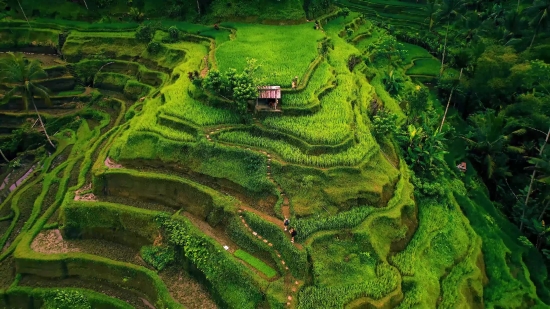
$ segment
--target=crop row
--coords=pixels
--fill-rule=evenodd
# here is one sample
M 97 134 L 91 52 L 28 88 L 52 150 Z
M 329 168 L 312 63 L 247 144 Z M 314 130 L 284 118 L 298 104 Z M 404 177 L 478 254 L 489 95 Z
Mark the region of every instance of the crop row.
M 217 48 L 216 57 L 221 72 L 234 67 L 238 72 L 245 68 L 247 58 L 255 58 L 261 66 L 260 72 L 268 84 L 272 84 L 287 88 L 291 86 L 292 79 L 296 76 L 302 77 L 318 54 L 317 47 L 317 42 L 323 38 L 323 32 L 315 31 L 311 24 L 287 26 L 254 25 L 248 24 L 226 24 L 230 27 L 237 28 L 236 39 L 222 44 Z
M 264 124 L 269 127 L 297 136 L 312 144 L 337 144 L 349 137 L 353 117 L 350 100 L 350 94 L 353 93 L 353 80 L 350 75 L 339 75 L 337 78 L 338 86 L 321 99 L 321 110 L 317 113 L 313 115 L 293 117 L 272 117 L 264 119 Z
M 357 144 L 343 152 L 335 154 L 324 154 L 317 156 L 309 155 L 302 153 L 300 149 L 285 142 L 254 136 L 247 132 L 239 131 L 234 131 L 230 132 L 223 132 L 219 134 L 219 139 L 222 141 L 244 145 L 248 145 L 268 149 L 275 152 L 283 158 L 286 162 L 324 168 L 336 166 L 354 166 L 361 163 L 371 148 L 361 144 Z
M 301 107 L 309 105 L 317 101 L 316 95 L 318 91 L 322 89 L 330 80 L 332 76 L 330 65 L 326 62 L 322 62 L 316 69 L 306 88 L 302 91 L 297 92 L 283 93 L 282 96 L 282 101 L 285 106 L 296 106 Z

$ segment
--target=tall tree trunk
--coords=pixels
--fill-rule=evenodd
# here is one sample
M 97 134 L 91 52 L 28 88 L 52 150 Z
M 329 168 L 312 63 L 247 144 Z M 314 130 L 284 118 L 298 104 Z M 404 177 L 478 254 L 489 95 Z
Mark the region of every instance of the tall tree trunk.
M 447 24 L 447 28 L 445 38 L 444 47 L 443 52 L 441 65 L 440 72 L 440 76 L 442 75 L 444 66 L 445 57 L 447 41 L 449 29 L 450 19 L 449 19 Z
M 449 97 L 444 114 L 439 130 L 439 132 L 441 132 L 443 127 L 450 104 L 453 93 L 455 89 L 458 85 L 454 87 L 451 90 Z M 463 68 L 461 68 L 459 77 L 458 82 L 460 82 L 463 71 Z
M 528 49 L 532 49 L 531 48 L 534 42 L 535 38 L 537 34 L 537 32 L 536 30 L 532 38 L 530 45 Z
M 539 216 L 538 221 L 541 221 L 542 220 L 545 213 L 547 209 L 550 205 L 550 199 L 547 204 L 546 202 L 546 204 L 542 211 L 541 210 L 541 214 Z
M 519 12 L 520 4 L 520 0 L 518 0 L 517 9 L 518 14 Z
M 540 18 L 538 24 L 537 22 L 537 27 L 536 27 L 534 35 L 531 41 L 530 45 L 528 49 L 531 49 L 532 45 L 533 45 L 534 41 L 539 29 L 541 23 L 543 19 L 546 15 L 547 14 L 543 13 Z
M 29 26 L 29 28 L 32 28 L 28 19 L 21 5 L 19 0 L 17 0 L 19 6 Z
M 197 0 L 198 15 L 200 16 L 201 14 L 200 5 L 199 0 Z
M 83 0 L 83 1 L 85 4 L 87 11 L 88 9 L 88 8 L 86 0 Z
M 0 155 L 8 164 L 9 162 L 9 161 L 0 148 Z
M 46 137 L 51 146 L 55 149 L 56 148 L 52 141 L 51 140 L 47 132 L 41 117 L 34 102 L 34 99 L 32 95 L 31 94 L 32 103 L 36 113 L 38 116 L 39 121 L 44 131 Z
M 533 171 L 528 190 L 524 204 L 520 221 L 520 233 L 523 229 L 524 225 L 523 226 L 523 221 L 527 207 L 530 196 L 532 192 L 532 188 L 536 174 L 536 171 L 537 165 L 535 165 L 535 170 Z M 541 148 L 539 152 L 539 156 L 542 155 L 545 147 L 548 142 L 550 135 L 550 127 L 545 140 L 545 141 Z

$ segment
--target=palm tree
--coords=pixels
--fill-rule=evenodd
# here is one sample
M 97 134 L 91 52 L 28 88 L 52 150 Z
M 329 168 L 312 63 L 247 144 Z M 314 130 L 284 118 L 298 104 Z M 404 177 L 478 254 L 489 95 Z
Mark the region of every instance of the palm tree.
M 550 184 L 550 162 L 541 158 L 530 158 L 528 162 L 534 165 L 533 171 L 523 207 L 522 214 L 520 222 L 520 232 L 523 228 L 523 220 L 525 213 L 531 194 L 533 190 L 533 186 L 537 171 L 538 172 L 542 172 L 544 176 L 538 179 L 539 181 L 545 183 Z M 540 149 L 539 154 L 542 157 L 544 154 L 544 150 L 547 144 L 550 137 L 550 127 L 545 139 L 545 140 Z
M 429 20 L 429 31 L 431 31 L 433 26 L 434 26 L 437 21 L 436 18 L 436 12 L 437 14 L 439 8 L 439 4 L 437 0 L 429 0 L 427 4 L 423 9 L 426 13 L 427 16 L 425 20 Z
M 512 132 L 506 135 L 504 131 L 506 123 L 506 119 L 504 113 L 497 114 L 494 110 L 488 110 L 484 112 L 475 114 L 469 117 L 470 124 L 470 129 L 468 134 L 462 137 L 466 142 L 470 158 L 479 168 L 483 167 L 482 174 L 487 180 L 495 180 L 499 177 L 507 176 L 511 176 L 507 169 L 508 153 L 524 153 L 524 149 L 510 145 L 510 140 L 513 135 L 519 135 L 524 133 L 525 129 L 520 129 Z
M 532 17 L 530 25 L 535 27 L 535 32 L 531 41 L 529 48 L 529 50 L 532 46 L 536 36 L 542 28 L 543 29 L 548 28 L 550 24 L 550 0 L 535 0 L 532 6 L 526 9 L 525 10 L 526 15 Z
M 29 101 L 31 102 L 37 115 L 43 130 L 51 146 L 55 148 L 55 146 L 48 135 L 40 114 L 34 102 L 34 96 L 36 95 L 44 99 L 47 105 L 52 104 L 48 94 L 49 90 L 43 86 L 35 83 L 34 81 L 47 77 L 47 73 L 43 70 L 39 61 L 35 60 L 29 61 L 24 58 L 22 54 L 15 54 L 10 52 L 8 57 L 0 60 L 0 82 L 1 82 L 13 87 L 4 97 L 2 103 L 6 103 L 14 95 L 19 94 L 23 103 L 23 107 L 26 112 L 29 112 Z
M 446 49 L 448 38 L 448 34 L 451 20 L 460 15 L 460 11 L 464 5 L 463 0 L 443 0 L 438 14 L 440 18 L 446 20 L 447 24 L 444 44 L 442 56 L 442 60 L 441 64 L 440 75 L 441 76 L 443 72 L 445 57 Z
M 9 162 L 9 161 L 0 148 L 0 155 L 8 164 Z
M 456 56 L 455 61 L 457 66 L 461 68 L 460 71 L 459 77 L 456 83 L 452 88 L 449 97 L 444 114 L 439 130 L 439 132 L 441 132 L 443 128 L 443 127 L 451 100 L 454 90 L 460 85 L 460 81 L 463 73 L 463 69 L 468 66 L 471 59 L 471 55 L 468 51 L 464 50 L 461 50 Z
M 29 28 L 33 28 L 30 25 L 29 21 L 23 9 L 19 0 L 17 0 L 17 2 L 27 22 L 29 26 Z

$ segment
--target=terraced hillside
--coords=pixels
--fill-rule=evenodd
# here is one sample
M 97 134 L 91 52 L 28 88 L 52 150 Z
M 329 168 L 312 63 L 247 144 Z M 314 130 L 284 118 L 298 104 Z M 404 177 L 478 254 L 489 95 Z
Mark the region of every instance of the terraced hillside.
M 178 39 L 168 40 L 167 28 L 154 33 L 157 50 L 137 40 L 133 31 L 91 30 L 76 23 L 61 30 L 36 25 L 32 29 L 13 27 L 0 29 L 4 50 L 40 53 L 25 55 L 40 60 L 50 76 L 41 82 L 52 89 L 53 107 L 35 100 L 57 148 L 36 147 L 19 168 L 8 167 L 0 192 L 0 308 L 55 308 L 77 303 L 88 308 L 299 308 L 546 308 L 550 295 L 546 285 L 546 269 L 534 249 L 523 246 L 517 239 L 519 233 L 494 207 L 482 189 L 455 176 L 441 179 L 442 197 L 415 198 L 411 172 L 393 142 L 373 137 L 371 101 L 377 100 L 403 121 L 401 106 L 383 87 L 382 72 L 362 62 L 350 68 L 350 57 L 364 54 L 383 30 L 352 17 L 333 17 L 323 20 L 323 30 L 314 30 L 311 24 L 281 27 L 223 23 L 218 31 L 197 25 L 179 24 Z M 196 71 L 203 76 L 216 68 L 243 68 L 247 56 L 258 59 L 267 84 L 282 85 L 282 112 L 240 114 L 223 99 L 201 90 L 187 75 Z M 21 98 L 15 97 L 0 110 L 0 132 L 10 138 L 26 121 L 33 122 L 35 116 L 18 111 Z M 285 217 L 298 232 L 294 242 L 283 226 Z M 297 90 L 289 89 L 292 76 L 300 76 Z M 346 38 L 345 26 L 354 27 L 356 38 Z M 331 39 L 331 47 L 323 52 L 324 39 Z M 261 36 L 266 32 L 278 34 L 271 39 Z M 414 82 L 407 78 L 407 87 L 414 88 Z

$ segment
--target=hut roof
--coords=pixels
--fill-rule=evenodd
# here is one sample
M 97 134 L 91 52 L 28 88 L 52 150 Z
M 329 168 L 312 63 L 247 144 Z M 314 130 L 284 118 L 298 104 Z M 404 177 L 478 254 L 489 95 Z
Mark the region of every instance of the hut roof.
M 280 86 L 261 86 L 263 87 L 258 87 L 258 98 L 263 99 L 280 99 L 281 97 L 281 91 Z

